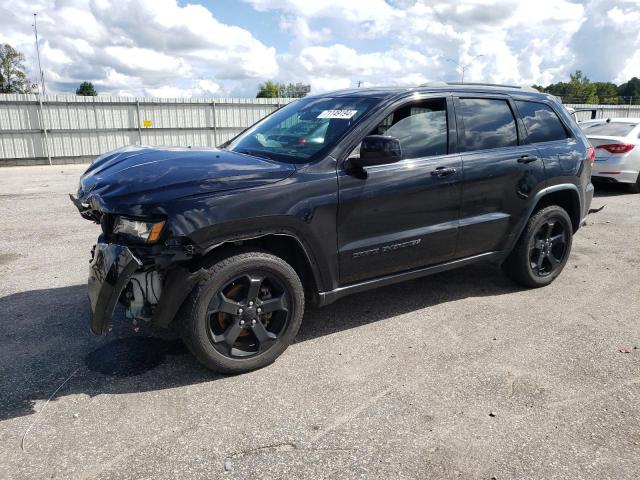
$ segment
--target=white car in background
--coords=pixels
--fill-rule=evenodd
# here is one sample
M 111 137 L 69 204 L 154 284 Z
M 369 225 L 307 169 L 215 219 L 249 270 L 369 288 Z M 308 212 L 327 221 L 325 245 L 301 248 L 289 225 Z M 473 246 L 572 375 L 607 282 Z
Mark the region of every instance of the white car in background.
M 609 118 L 605 119 L 583 121 L 579 125 L 590 142 L 595 149 L 596 156 L 592 171 L 592 179 L 615 183 L 623 183 L 628 184 L 631 191 L 635 193 L 640 193 L 640 118 Z

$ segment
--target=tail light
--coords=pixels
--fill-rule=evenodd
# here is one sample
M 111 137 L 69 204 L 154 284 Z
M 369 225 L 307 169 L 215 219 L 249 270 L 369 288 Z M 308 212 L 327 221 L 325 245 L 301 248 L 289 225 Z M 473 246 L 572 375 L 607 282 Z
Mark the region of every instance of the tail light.
M 631 144 L 606 144 L 604 145 L 600 145 L 595 148 L 599 149 L 603 149 L 613 154 L 623 154 L 628 152 L 632 150 L 635 145 Z
M 596 154 L 595 156 L 595 151 L 594 147 L 591 146 L 587 148 L 587 159 L 588 159 L 590 164 L 593 164 L 595 160 Z

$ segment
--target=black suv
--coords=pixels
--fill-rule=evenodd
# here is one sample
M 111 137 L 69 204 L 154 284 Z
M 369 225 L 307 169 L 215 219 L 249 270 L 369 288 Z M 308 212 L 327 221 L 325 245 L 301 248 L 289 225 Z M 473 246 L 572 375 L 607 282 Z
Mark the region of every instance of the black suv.
M 88 284 L 92 314 L 91 329 L 96 334 L 107 334 L 117 302 L 124 306 L 127 318 L 142 319 L 163 327 L 175 322 L 191 352 L 209 368 L 230 373 L 252 370 L 273 362 L 292 342 L 300 326 L 306 304 L 327 305 L 345 295 L 485 260 L 498 261 L 515 281 L 532 288 L 550 284 L 566 265 L 574 234 L 587 213 L 594 190 L 590 180 L 594 150 L 557 98 L 522 88 L 508 86 L 440 84 L 409 88 L 380 88 L 349 90 L 300 99 L 283 107 L 217 149 L 130 147 L 100 156 L 82 176 L 75 203 L 83 217 L 101 224 L 102 232 L 93 251 Z

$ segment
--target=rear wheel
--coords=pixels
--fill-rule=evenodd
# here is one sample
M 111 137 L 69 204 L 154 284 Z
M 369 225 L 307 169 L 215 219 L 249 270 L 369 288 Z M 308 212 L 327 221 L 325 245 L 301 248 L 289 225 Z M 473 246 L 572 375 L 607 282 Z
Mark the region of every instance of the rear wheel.
M 503 265 L 505 272 L 515 281 L 525 286 L 532 287 L 541 287 L 549 284 L 560 274 L 568 259 L 572 244 L 572 237 L 573 231 L 571 221 L 566 211 L 559 206 L 553 205 L 536 212 L 530 219 L 516 246 Z
M 304 296 L 302 284 L 294 269 L 282 259 L 264 252 L 255 251 L 228 257 L 209 268 L 207 278 L 198 284 L 182 307 L 179 320 L 183 339 L 194 355 L 208 368 L 224 373 L 240 373 L 260 368 L 272 363 L 292 342 L 300 326 L 304 309 Z

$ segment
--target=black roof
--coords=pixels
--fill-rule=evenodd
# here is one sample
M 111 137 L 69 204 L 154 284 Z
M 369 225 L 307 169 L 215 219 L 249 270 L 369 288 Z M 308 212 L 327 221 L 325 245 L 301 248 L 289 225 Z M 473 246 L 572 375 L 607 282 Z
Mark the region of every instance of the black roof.
M 389 98 L 397 96 L 401 96 L 412 93 L 450 92 L 481 93 L 492 93 L 515 94 L 524 96 L 539 97 L 550 97 L 550 95 L 540 92 L 530 87 L 524 87 L 507 85 L 487 84 L 469 83 L 436 82 L 413 87 L 373 87 L 355 88 L 342 90 L 309 96 L 314 98 L 329 97 L 356 97 Z

